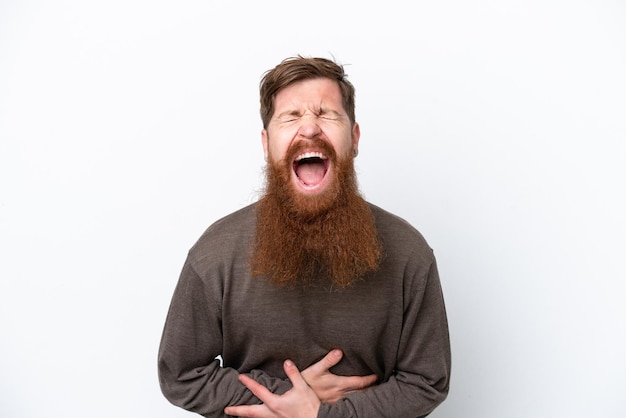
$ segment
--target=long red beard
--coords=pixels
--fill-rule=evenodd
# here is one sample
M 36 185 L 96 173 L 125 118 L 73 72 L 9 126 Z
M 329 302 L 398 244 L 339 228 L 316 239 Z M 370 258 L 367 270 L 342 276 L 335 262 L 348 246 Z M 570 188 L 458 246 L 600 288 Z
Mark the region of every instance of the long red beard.
M 378 269 L 382 251 L 371 210 L 359 192 L 352 158 L 337 159 L 332 148 L 328 147 L 325 153 L 335 160 L 331 183 L 321 195 L 307 196 L 295 190 L 290 181 L 291 172 L 290 157 L 298 150 L 293 150 L 279 163 L 269 163 L 266 169 L 266 191 L 257 204 L 257 221 L 256 236 L 251 258 L 251 268 L 253 276 L 264 277 L 274 284 L 283 285 L 305 284 L 313 285 L 326 280 L 342 288 Z

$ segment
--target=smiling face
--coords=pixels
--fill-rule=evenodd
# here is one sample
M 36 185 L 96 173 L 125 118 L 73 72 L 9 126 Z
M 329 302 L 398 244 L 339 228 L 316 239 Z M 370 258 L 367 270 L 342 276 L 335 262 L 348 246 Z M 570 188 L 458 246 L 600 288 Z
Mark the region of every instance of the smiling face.
M 290 167 L 289 183 L 296 192 L 306 195 L 314 196 L 323 192 L 330 188 L 338 166 L 338 160 L 350 159 L 356 155 L 360 133 L 358 123 L 352 124 L 343 106 L 341 92 L 336 81 L 326 78 L 315 78 L 297 82 L 284 88 L 277 93 L 274 100 L 274 112 L 266 129 L 262 130 L 262 140 L 267 163 Z

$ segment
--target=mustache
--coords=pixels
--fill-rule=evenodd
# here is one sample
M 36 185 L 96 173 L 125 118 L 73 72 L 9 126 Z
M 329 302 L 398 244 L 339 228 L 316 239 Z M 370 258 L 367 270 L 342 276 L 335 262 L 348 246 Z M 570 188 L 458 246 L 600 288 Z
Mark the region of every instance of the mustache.
M 306 150 L 314 149 L 320 151 L 333 163 L 337 162 L 337 153 L 332 145 L 326 141 L 318 139 L 314 140 L 304 139 L 292 143 L 287 150 L 284 158 L 286 164 L 290 164 L 295 158 Z

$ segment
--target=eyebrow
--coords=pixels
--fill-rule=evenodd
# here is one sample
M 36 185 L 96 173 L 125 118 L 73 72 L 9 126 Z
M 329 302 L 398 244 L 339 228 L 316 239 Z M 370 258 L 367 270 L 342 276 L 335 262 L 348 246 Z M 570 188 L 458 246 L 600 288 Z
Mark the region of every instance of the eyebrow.
M 314 114 L 318 116 L 326 114 L 326 115 L 330 114 L 337 117 L 341 117 L 341 113 L 333 109 L 321 107 L 314 110 Z M 295 109 L 291 109 L 283 112 L 277 115 L 276 118 L 279 119 L 289 116 L 295 116 L 299 117 L 303 114 L 299 110 Z

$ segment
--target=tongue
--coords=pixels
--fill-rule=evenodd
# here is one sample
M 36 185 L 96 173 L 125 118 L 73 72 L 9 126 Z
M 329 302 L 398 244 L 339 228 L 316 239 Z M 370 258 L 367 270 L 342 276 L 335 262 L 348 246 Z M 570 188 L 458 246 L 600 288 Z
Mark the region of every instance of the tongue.
M 296 174 L 305 185 L 311 186 L 316 185 L 320 183 L 324 177 L 325 173 L 325 166 L 323 162 L 307 162 L 298 164 L 296 170 Z

